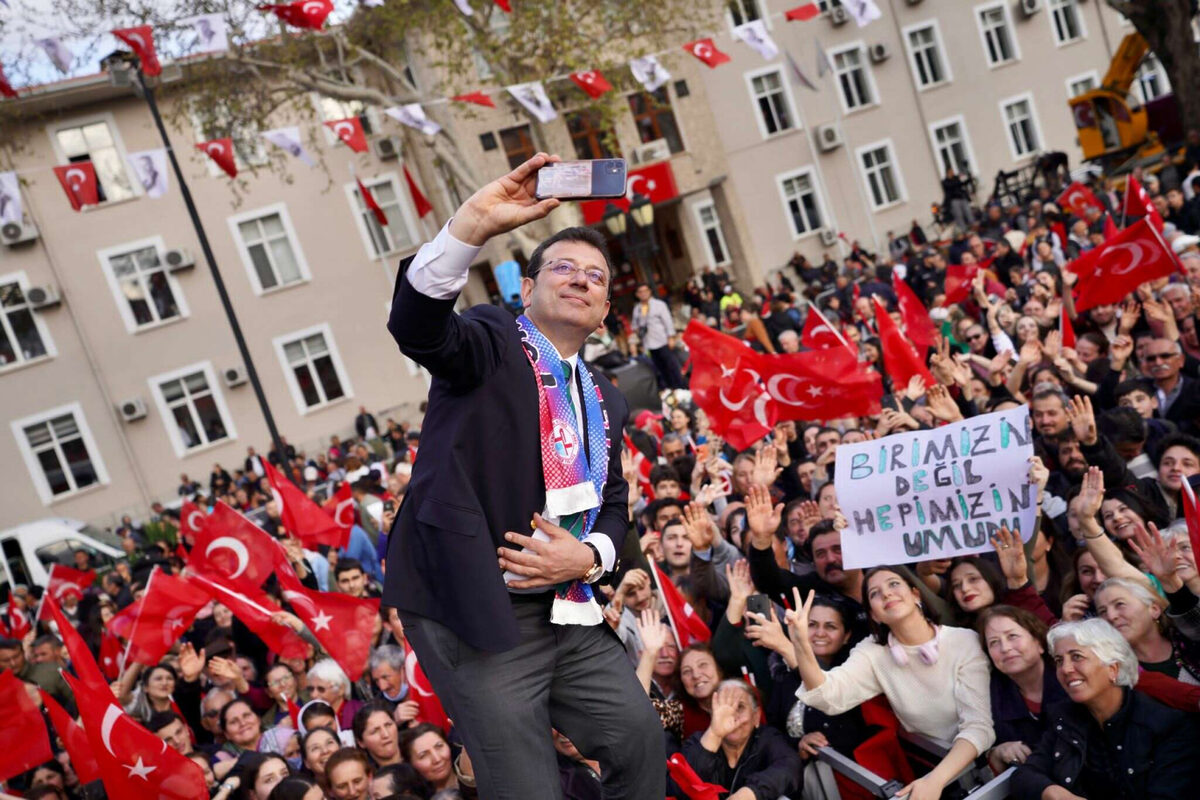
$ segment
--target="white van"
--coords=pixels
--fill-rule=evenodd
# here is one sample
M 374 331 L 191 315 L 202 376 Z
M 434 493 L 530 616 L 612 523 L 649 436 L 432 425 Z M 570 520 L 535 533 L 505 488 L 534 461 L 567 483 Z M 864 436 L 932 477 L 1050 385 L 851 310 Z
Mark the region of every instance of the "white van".
M 117 536 L 80 521 L 66 518 L 48 518 L 0 531 L 0 547 L 3 557 L 0 567 L 0 603 L 6 603 L 9 592 L 14 585 L 39 586 L 46 587 L 51 566 L 56 563 L 70 567 L 74 566 L 74 551 L 83 550 L 90 554 L 92 567 L 104 572 L 125 555 Z

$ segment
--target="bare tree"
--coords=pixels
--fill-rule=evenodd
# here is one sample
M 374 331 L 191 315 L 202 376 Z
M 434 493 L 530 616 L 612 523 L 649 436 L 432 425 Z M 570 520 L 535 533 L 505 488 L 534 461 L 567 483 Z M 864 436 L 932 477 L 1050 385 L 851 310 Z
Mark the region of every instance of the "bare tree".
M 1200 129 L 1200 51 L 1194 39 L 1192 20 L 1197 10 L 1195 0 L 1107 0 L 1108 4 L 1127 18 L 1144 38 L 1163 66 L 1169 80 L 1179 108 L 1182 123 L 1185 129 Z

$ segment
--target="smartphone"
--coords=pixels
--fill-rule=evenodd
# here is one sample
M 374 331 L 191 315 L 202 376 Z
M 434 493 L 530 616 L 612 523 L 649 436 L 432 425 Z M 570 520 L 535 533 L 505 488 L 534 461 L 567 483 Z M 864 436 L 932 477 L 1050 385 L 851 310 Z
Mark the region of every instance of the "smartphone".
M 395 509 L 395 502 L 392 500 L 386 500 L 383 505 L 383 509 L 384 513 L 394 513 Z
M 537 174 L 536 198 L 542 199 L 551 197 L 576 200 L 614 198 L 624 197 L 626 190 L 626 161 L 620 158 L 561 162 L 548 164 L 540 169 Z
M 770 619 L 770 612 L 771 602 L 767 595 L 759 593 L 751 595 L 747 598 L 746 605 L 746 611 L 750 613 L 761 614 L 765 619 Z

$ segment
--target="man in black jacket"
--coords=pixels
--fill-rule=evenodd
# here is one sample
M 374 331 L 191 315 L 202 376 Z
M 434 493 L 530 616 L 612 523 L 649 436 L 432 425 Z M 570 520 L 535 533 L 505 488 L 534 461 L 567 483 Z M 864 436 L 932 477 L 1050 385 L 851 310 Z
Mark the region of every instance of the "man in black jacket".
M 660 723 L 614 632 L 605 624 L 594 599 L 563 606 L 563 601 L 587 595 L 587 586 L 614 569 L 628 525 L 627 486 L 622 474 L 619 448 L 629 409 L 619 392 L 578 358 L 579 349 L 608 313 L 612 269 L 603 238 L 588 228 L 569 228 L 550 237 L 532 252 L 522 283 L 523 317 L 483 304 L 456 316 L 452 307 L 484 242 L 549 214 L 560 201 L 535 199 L 537 170 L 555 158 L 539 154 L 471 196 L 442 231 L 400 270 L 388 327 L 403 353 L 433 374 L 419 460 L 389 540 L 384 605 L 398 607 L 410 643 L 470 753 L 482 798 L 558 798 L 559 776 L 550 731 L 552 726 L 573 741 L 584 756 L 601 762 L 605 798 L 661 799 L 665 784 L 665 756 Z M 582 505 L 564 510 L 559 460 L 573 470 L 583 463 L 592 481 L 569 486 L 587 496 Z

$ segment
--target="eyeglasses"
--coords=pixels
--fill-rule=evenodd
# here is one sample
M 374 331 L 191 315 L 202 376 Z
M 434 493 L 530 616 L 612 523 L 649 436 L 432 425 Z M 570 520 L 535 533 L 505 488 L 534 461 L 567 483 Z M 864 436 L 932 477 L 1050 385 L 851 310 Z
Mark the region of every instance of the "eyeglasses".
M 1179 354 L 1173 353 L 1148 353 L 1143 356 L 1143 361 L 1149 362 L 1153 362 L 1161 360 L 1166 361 L 1171 359 Z
M 985 338 L 985 334 L 981 333 L 975 333 L 967 336 L 968 341 L 973 341 Z
M 569 261 L 564 260 L 550 263 L 544 266 L 541 270 L 548 270 L 561 277 L 573 278 L 577 272 L 583 272 L 590 283 L 602 288 L 607 287 L 608 277 L 604 271 L 595 267 L 580 267 Z

